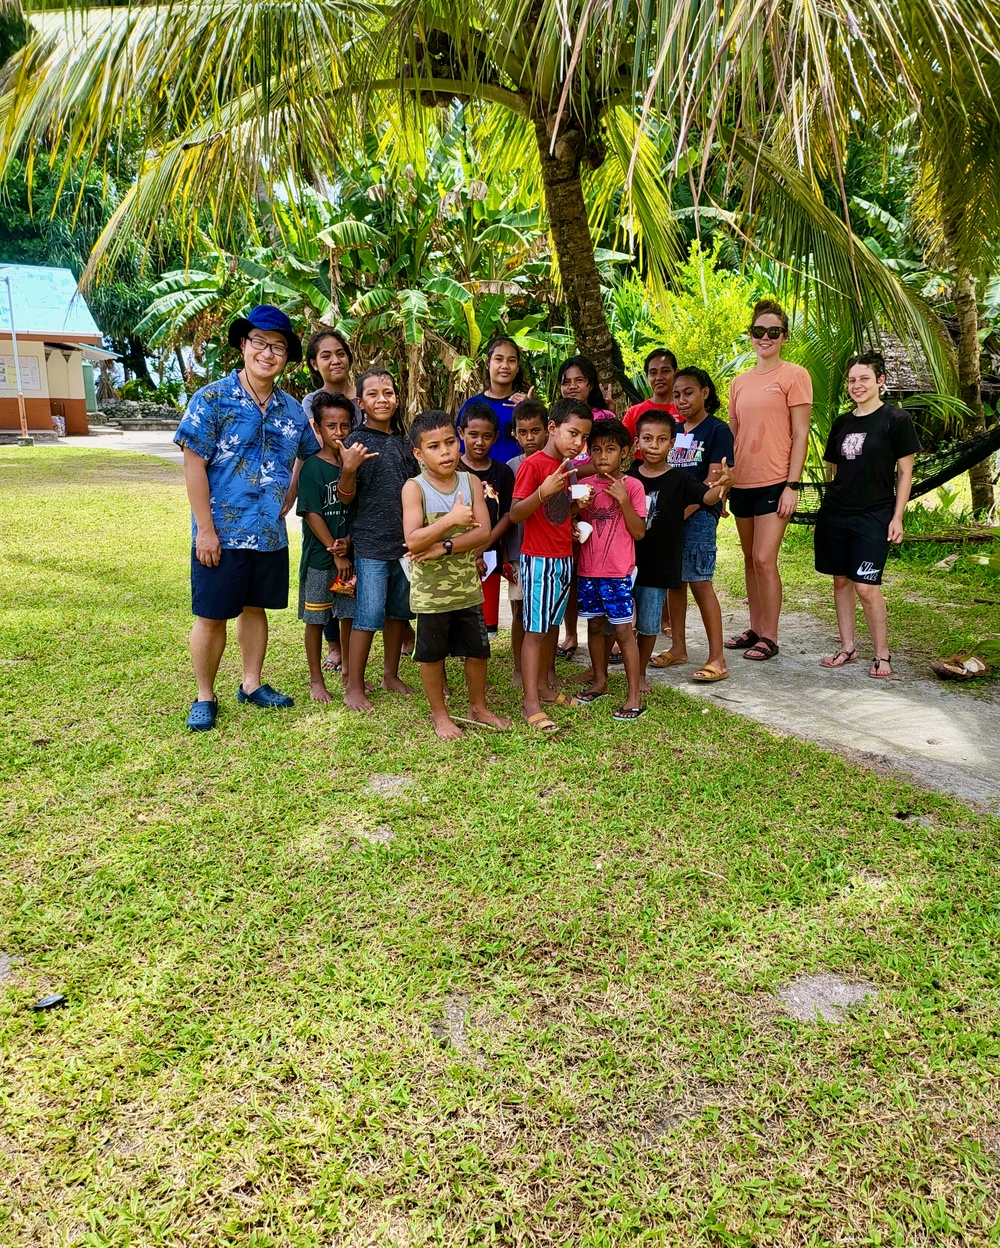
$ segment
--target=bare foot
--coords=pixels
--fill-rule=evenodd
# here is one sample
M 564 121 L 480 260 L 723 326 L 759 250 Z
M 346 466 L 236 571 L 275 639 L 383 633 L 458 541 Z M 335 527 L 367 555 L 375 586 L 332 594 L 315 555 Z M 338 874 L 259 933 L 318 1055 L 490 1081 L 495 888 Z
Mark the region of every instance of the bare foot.
M 575 674 L 566 679 L 573 683 L 589 683 L 593 681 L 595 674 L 592 666 L 580 674 Z
M 506 729 L 511 727 L 511 721 L 495 714 L 485 707 L 478 708 L 469 706 L 469 718 L 481 723 L 491 726 L 498 729 Z
M 357 692 L 347 689 L 344 695 L 344 704 L 350 709 L 360 712 L 372 712 L 375 708 L 363 692 Z
M 553 672 L 549 672 L 547 679 L 547 685 L 550 690 L 560 690 L 566 682 Z
M 384 675 L 382 683 L 382 689 L 399 693 L 406 697 L 411 697 L 414 691 L 411 687 L 407 685 L 397 676 Z
M 517 688 L 523 688 L 523 680 L 522 675 L 518 670 L 512 674 L 511 683 L 512 687 Z
M 651 687 L 645 675 L 640 677 L 639 690 L 640 694 L 648 694 L 652 692 Z
M 452 741 L 461 738 L 464 734 L 463 730 L 447 715 L 440 716 L 432 715 L 432 719 L 435 733 L 439 740 L 446 741 Z
M 332 697 L 328 691 L 322 678 L 311 682 L 309 687 L 311 700 L 320 703 L 328 703 L 332 701 Z

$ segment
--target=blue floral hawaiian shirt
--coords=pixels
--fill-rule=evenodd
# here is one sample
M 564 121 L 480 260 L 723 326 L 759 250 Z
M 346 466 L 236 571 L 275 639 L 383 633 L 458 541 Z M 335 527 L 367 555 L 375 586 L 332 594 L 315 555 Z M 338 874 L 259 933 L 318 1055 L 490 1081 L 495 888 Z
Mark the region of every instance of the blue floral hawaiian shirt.
M 285 520 L 280 515 L 296 457 L 305 459 L 321 449 L 300 403 L 276 387 L 264 414 L 241 386 L 237 371 L 200 389 L 191 398 L 173 440 L 206 460 L 212 517 L 222 548 L 274 551 L 288 546 Z M 196 535 L 196 524 L 192 516 L 192 542 Z

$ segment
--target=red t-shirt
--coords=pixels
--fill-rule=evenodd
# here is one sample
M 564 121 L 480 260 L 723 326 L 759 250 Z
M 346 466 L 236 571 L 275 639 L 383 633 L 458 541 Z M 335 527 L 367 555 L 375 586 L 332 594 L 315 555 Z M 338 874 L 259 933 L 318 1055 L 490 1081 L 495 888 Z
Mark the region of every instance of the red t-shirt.
M 572 539 L 571 498 L 567 484 L 561 492 L 546 499 L 524 522 L 521 549 L 522 555 L 553 558 L 570 558 L 572 554 Z M 562 461 L 542 450 L 525 459 L 518 468 L 513 493 L 514 500 L 529 498 Z
M 633 439 L 637 438 L 637 426 L 639 418 L 648 411 L 653 410 L 666 411 L 675 418 L 675 422 L 680 420 L 676 406 L 671 402 L 662 404 L 650 398 L 632 406 L 627 410 L 623 419 L 623 423 Z
M 634 442 L 638 435 L 637 427 L 639 419 L 648 411 L 666 411 L 673 417 L 679 428 L 684 425 L 675 406 L 672 402 L 662 404 L 650 398 L 632 406 L 627 411 L 622 421 Z M 637 462 L 642 460 L 642 453 L 635 449 L 634 458 Z

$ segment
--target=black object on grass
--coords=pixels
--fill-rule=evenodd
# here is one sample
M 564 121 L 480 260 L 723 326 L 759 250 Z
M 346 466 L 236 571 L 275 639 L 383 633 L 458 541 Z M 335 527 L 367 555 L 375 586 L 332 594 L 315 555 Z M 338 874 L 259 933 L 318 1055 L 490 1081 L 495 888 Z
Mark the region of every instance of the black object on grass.
M 33 1005 L 32 1009 L 36 1011 L 42 1011 L 67 1004 L 67 997 L 62 994 L 53 994 L 42 999 Z

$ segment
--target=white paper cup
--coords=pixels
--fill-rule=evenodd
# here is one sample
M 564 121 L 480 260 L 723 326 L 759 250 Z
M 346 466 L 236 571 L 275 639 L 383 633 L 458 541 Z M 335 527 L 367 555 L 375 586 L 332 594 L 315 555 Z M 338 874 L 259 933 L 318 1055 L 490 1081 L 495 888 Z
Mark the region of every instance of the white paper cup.
M 582 544 L 588 540 L 593 531 L 593 527 L 590 523 L 583 521 L 577 522 L 577 531 L 578 541 Z
M 571 484 L 570 491 L 572 499 L 577 500 L 583 500 L 589 497 L 591 487 L 585 484 Z

